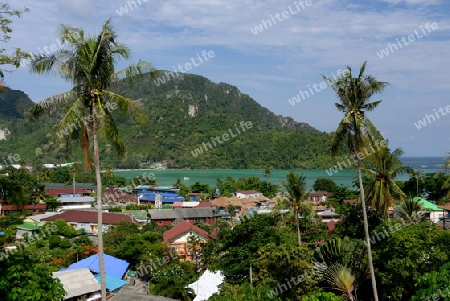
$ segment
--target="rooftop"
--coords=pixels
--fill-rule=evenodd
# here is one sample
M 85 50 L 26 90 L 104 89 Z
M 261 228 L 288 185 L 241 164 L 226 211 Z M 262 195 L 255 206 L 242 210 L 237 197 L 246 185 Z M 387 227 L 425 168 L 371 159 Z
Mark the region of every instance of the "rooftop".
M 61 282 L 66 292 L 64 299 L 68 299 L 73 297 L 80 296 L 90 293 L 96 292 L 101 290 L 101 286 L 98 282 L 94 277 L 88 268 L 81 268 L 79 269 L 66 271 L 54 272 L 52 276 L 58 278 Z
M 202 229 L 186 221 L 183 221 L 175 226 L 168 230 L 163 233 L 163 241 L 165 242 L 169 242 L 182 235 L 189 231 L 192 231 L 206 238 L 212 238 L 212 237 L 209 233 Z
M 60 219 L 65 220 L 66 222 L 89 223 L 97 223 L 97 211 L 79 210 L 69 210 L 62 213 L 50 216 L 46 218 L 41 219 L 41 221 L 54 221 Z M 129 215 L 117 213 L 109 213 L 103 212 L 102 216 L 103 220 L 103 224 L 118 224 L 121 220 L 125 220 L 129 222 L 133 222 L 133 219 Z

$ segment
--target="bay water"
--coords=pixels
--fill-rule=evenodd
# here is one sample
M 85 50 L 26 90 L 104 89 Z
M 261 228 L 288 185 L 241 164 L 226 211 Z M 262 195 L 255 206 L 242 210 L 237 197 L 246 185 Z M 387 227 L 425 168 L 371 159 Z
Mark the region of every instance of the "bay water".
M 224 180 L 229 176 L 236 179 L 240 178 L 257 177 L 275 184 L 278 184 L 285 179 L 286 172 L 293 171 L 306 176 L 307 190 L 311 189 L 314 183 L 317 178 L 329 178 L 339 185 L 352 186 L 358 174 L 353 170 L 341 170 L 331 175 L 330 170 L 270 170 L 271 176 L 266 178 L 264 175 L 264 170 L 252 169 L 231 170 L 221 169 L 184 169 L 172 170 L 174 169 L 148 170 L 141 169 L 139 170 L 120 170 L 114 171 L 115 175 L 124 177 L 129 180 L 137 176 L 141 176 L 145 174 L 154 173 L 157 185 L 167 186 L 174 185 L 179 177 L 182 183 L 189 186 L 198 182 L 202 184 L 209 184 L 211 188 L 216 186 L 217 178 Z M 401 160 L 403 164 L 417 170 L 421 170 L 425 173 L 433 173 L 439 171 L 444 171 L 444 157 L 403 157 Z M 407 174 L 401 174 L 395 180 L 404 181 L 411 177 Z

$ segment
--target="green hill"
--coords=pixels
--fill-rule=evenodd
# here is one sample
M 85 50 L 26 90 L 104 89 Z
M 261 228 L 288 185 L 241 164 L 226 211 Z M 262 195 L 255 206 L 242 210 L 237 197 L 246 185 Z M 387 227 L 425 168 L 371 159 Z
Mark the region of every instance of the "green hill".
M 166 83 L 148 78 L 133 86 L 121 84 L 114 88 L 118 92 L 140 101 L 144 114 L 148 116 L 148 123 L 144 128 L 117 116 L 120 133 L 127 146 L 127 158 L 120 160 L 115 156 L 108 145 L 102 144 L 101 161 L 106 166 L 125 168 L 133 168 L 160 161 L 169 168 L 284 168 L 328 168 L 332 162 L 328 154 L 328 148 L 332 135 L 320 131 L 305 123 L 295 121 L 291 118 L 277 115 L 260 105 L 248 95 L 242 93 L 235 87 L 225 83 L 214 83 L 201 76 L 189 74 L 171 74 L 161 71 L 159 75 Z M 29 102 L 16 110 L 19 114 L 5 117 L 11 134 L 6 141 L 0 141 L 0 155 L 17 153 L 29 163 L 52 163 L 81 160 L 77 152 L 71 157 L 66 159 L 63 145 L 54 142 L 56 124 L 61 112 L 57 112 L 53 118 L 33 123 L 23 119 L 23 112 L 33 104 Z

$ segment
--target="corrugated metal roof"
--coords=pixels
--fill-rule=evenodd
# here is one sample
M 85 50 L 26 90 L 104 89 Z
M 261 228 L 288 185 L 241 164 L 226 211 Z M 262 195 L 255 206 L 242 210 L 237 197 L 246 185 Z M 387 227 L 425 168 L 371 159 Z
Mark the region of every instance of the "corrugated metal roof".
M 81 197 L 62 197 L 56 198 L 62 203 L 71 203 L 73 202 L 92 203 L 96 200 L 95 199 L 94 197 L 87 196 L 83 196 Z
M 54 272 L 52 276 L 58 278 L 61 282 L 63 286 L 66 293 L 64 300 L 74 297 L 83 295 L 101 290 L 101 286 L 92 274 L 88 268 L 82 268 L 73 270 L 66 271 Z

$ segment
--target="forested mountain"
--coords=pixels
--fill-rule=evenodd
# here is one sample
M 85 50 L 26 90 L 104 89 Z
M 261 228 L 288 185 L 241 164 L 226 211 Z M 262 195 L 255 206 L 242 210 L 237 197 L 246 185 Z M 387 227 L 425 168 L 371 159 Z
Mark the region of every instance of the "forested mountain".
M 132 86 L 121 83 L 114 90 L 141 103 L 143 112 L 148 118 L 147 124 L 142 127 L 116 115 L 120 133 L 127 146 L 127 157 L 121 160 L 115 156 L 109 145 L 102 144 L 101 160 L 105 166 L 128 168 L 136 168 L 142 163 L 162 162 L 169 168 L 327 168 L 332 164 L 327 150 L 332 135 L 317 130 L 308 124 L 294 121 L 291 117 L 278 116 L 260 105 L 249 96 L 240 92 L 236 87 L 223 83 L 214 83 L 202 76 L 161 71 L 156 79 L 146 78 Z M 10 108 L 17 98 L 20 103 L 11 114 L 0 104 L 0 110 L 5 116 L 11 134 L 6 141 L 0 141 L 0 155 L 18 153 L 27 163 L 77 161 L 82 161 L 76 151 L 71 158 L 65 157 L 64 145 L 55 141 L 56 126 L 62 112 L 55 112 L 50 119 L 34 122 L 23 119 L 23 114 L 32 104 L 29 100 L 25 102 L 16 95 L 25 95 L 19 91 L 15 91 L 13 100 L 5 102 Z

